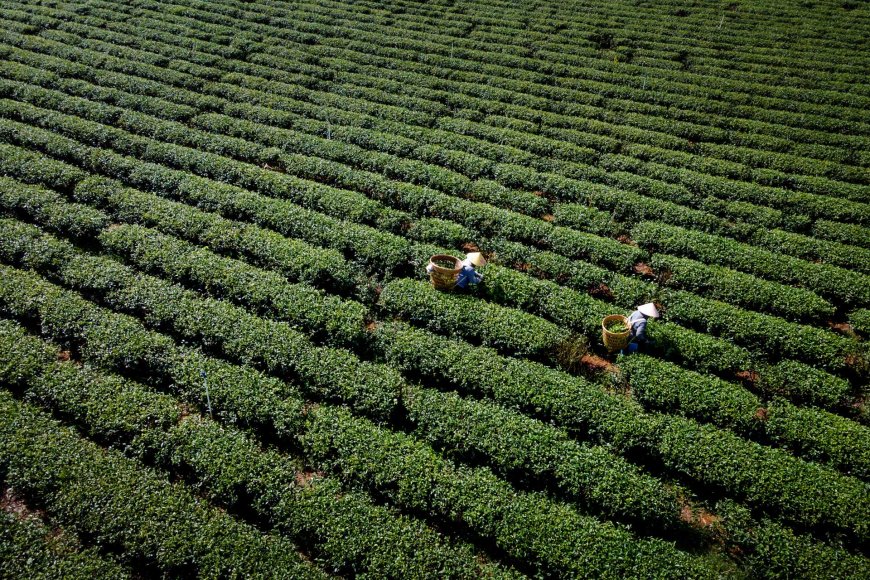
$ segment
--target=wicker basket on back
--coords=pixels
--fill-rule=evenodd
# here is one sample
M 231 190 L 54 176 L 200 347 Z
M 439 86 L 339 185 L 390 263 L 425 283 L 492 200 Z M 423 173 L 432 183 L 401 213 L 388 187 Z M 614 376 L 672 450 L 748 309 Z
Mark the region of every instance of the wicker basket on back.
M 435 255 L 430 258 L 430 263 L 432 266 L 430 273 L 430 282 L 436 289 L 443 290 L 452 290 L 456 285 L 457 279 L 462 267 L 459 259 L 449 255 Z M 452 267 L 446 267 L 442 264 L 452 264 Z
M 621 315 L 608 315 L 602 321 L 602 325 L 603 341 L 608 351 L 612 352 L 626 348 L 629 342 L 630 326 L 628 318 Z M 607 329 L 608 325 L 618 322 L 622 323 L 626 329 L 622 332 L 613 332 Z

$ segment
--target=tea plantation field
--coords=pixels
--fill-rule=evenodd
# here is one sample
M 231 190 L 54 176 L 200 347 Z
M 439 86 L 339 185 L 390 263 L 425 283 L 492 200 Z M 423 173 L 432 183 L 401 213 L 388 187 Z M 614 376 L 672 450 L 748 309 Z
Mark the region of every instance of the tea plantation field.
M 0 578 L 319 578 L 323 577 L 870 578 L 870 3 L 858 0 L 565 0 L 133 0 L 3 1 L 0 5 Z M 601 320 L 652 300 L 663 314 L 647 328 L 653 344 L 638 355 L 609 355 L 601 343 Z M 430 286 L 425 269 L 431 254 L 482 251 L 484 283 L 467 291 L 441 292 Z

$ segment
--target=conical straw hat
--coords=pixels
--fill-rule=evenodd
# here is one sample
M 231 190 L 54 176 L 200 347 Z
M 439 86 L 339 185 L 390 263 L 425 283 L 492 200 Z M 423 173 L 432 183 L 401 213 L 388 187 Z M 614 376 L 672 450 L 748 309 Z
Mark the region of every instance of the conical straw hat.
M 487 262 L 480 252 L 473 252 L 468 254 L 467 254 L 466 258 L 473 264 L 478 267 L 482 267 L 486 265 Z
M 653 303 L 647 303 L 638 307 L 637 310 L 643 314 L 649 317 L 655 318 L 659 318 L 660 315 L 657 309 Z

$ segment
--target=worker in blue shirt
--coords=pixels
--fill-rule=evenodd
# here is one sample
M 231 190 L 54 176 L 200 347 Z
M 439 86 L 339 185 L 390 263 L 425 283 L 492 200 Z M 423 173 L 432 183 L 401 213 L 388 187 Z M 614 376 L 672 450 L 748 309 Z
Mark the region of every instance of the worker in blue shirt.
M 661 317 L 654 303 L 647 303 L 638 307 L 629 317 L 629 323 L 630 331 L 629 338 L 630 342 L 627 348 L 629 353 L 635 352 L 642 347 L 648 345 L 650 341 L 646 335 L 647 318 L 657 318 Z
M 474 285 L 480 283 L 483 279 L 483 275 L 477 272 L 475 268 L 485 266 L 487 262 L 480 252 L 474 252 L 468 254 L 461 264 L 462 268 L 458 275 L 456 285 L 459 288 L 466 288 L 469 284 Z

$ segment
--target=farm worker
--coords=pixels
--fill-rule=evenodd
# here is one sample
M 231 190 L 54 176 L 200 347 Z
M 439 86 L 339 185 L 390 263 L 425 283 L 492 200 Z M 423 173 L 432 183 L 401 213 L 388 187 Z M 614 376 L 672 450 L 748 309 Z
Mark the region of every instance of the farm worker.
M 461 269 L 457 276 L 456 287 L 463 288 L 470 284 L 474 285 L 480 283 L 483 279 L 483 275 L 476 271 L 474 267 L 483 267 L 487 262 L 480 252 L 474 252 L 466 255 L 466 258 L 460 262 Z M 427 266 L 426 270 L 431 273 L 433 266 L 431 262 Z
M 462 268 L 457 279 L 457 287 L 464 288 L 469 284 L 479 284 L 483 279 L 483 275 L 476 271 L 474 267 L 481 267 L 485 266 L 487 262 L 480 252 L 473 252 L 468 254 L 461 264 Z
M 660 314 L 653 303 L 647 303 L 638 307 L 629 317 L 629 325 L 630 329 L 628 350 L 630 353 L 637 351 L 640 347 L 650 343 L 646 335 L 646 326 L 648 318 L 659 318 Z

